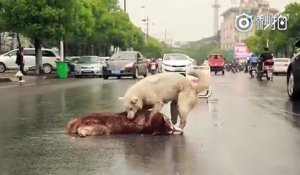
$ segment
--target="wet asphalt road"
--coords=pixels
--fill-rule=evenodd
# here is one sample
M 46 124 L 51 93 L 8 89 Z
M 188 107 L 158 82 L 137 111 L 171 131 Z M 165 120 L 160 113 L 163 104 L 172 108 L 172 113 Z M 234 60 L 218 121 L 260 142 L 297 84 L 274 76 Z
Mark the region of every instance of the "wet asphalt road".
M 111 80 L 105 81 L 101 79 L 59 80 L 50 80 L 47 84 L 17 88 L 0 88 L 0 175 L 36 174 L 67 175 L 93 175 L 97 174 L 136 175 L 146 174 L 161 175 L 277 175 L 300 175 L 300 104 L 292 103 L 287 99 L 285 80 L 284 76 L 275 77 L 274 82 L 260 82 L 242 73 L 236 74 L 229 73 L 224 76 L 213 76 L 213 95 L 208 105 L 205 100 L 199 100 L 198 106 L 190 114 L 184 135 L 179 136 L 114 135 L 101 137 L 73 138 L 66 134 L 66 124 L 70 118 L 93 112 L 106 111 L 121 111 L 122 107 L 117 97 L 123 95 L 125 91 L 136 80 Z M 169 115 L 169 108 L 165 107 L 163 111 Z

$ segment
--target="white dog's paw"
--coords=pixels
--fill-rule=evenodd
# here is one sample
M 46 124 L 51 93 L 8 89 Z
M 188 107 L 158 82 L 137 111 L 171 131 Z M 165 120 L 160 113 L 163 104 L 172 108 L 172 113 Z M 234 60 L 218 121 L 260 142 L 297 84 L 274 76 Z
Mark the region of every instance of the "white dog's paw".
M 179 135 L 183 134 L 183 129 L 182 129 L 179 127 L 175 125 L 173 125 L 172 129 L 174 130 L 170 133 L 175 135 Z

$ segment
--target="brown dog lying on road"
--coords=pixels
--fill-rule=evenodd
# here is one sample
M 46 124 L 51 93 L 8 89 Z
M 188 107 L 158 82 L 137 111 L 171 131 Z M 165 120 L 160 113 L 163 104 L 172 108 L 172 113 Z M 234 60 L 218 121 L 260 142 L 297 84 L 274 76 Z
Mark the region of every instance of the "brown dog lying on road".
M 184 132 L 179 128 L 172 124 L 171 120 L 161 113 L 156 113 L 152 119 L 150 124 L 150 116 L 151 111 L 146 110 L 136 112 L 136 117 L 132 120 L 127 119 L 127 112 L 117 113 L 96 113 L 85 116 L 80 118 L 76 118 L 69 121 L 68 126 L 68 134 L 76 134 L 82 137 L 89 136 L 94 136 L 114 134 L 143 134 L 162 135 L 177 134 L 181 134 Z

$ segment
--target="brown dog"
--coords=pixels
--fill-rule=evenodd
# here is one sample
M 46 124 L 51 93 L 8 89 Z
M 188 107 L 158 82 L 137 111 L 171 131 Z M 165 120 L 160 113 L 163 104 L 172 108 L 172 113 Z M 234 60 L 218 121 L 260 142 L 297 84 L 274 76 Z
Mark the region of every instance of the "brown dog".
M 127 119 L 127 112 L 117 113 L 96 113 L 85 116 L 80 118 L 76 118 L 69 121 L 68 126 L 68 134 L 77 134 L 82 137 L 89 136 L 93 136 L 115 134 L 146 134 L 159 135 L 178 134 L 182 134 L 183 132 L 181 129 L 173 125 L 171 121 L 166 116 L 161 113 L 156 113 L 151 120 L 149 116 L 152 111 L 145 110 L 137 112 L 135 117 L 133 120 Z

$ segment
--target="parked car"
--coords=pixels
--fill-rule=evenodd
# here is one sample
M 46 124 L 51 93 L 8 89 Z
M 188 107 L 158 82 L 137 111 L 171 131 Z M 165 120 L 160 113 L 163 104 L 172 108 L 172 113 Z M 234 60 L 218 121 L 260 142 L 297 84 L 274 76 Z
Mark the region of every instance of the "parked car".
M 211 71 L 215 72 L 215 76 L 219 71 L 221 71 L 223 76 L 225 73 L 224 69 L 225 67 L 225 59 L 224 55 L 220 54 L 211 54 L 210 56 L 209 54 L 208 62 Z
M 141 75 L 145 77 L 146 77 L 148 73 L 148 69 L 147 68 L 148 62 L 147 60 L 140 52 L 136 51 L 123 51 L 113 54 L 111 57 L 107 62 L 103 68 L 103 77 L 104 79 L 108 79 L 110 77 L 115 77 L 120 78 L 124 76 L 130 76 L 136 79 L 137 77 Z
M 177 72 L 182 74 L 185 75 L 187 71 L 192 70 L 193 65 L 190 59 L 187 55 L 178 53 L 170 53 L 168 54 L 164 54 L 162 62 L 162 72 Z
M 97 56 L 83 56 L 76 62 L 75 67 L 75 77 L 78 78 L 82 77 L 83 76 L 93 76 L 102 77 L 102 68 L 104 64 L 105 59 Z
M 293 56 L 288 66 L 287 73 L 287 93 L 291 100 L 299 100 L 300 98 L 300 52 L 299 52 Z M 298 47 L 296 42 L 296 45 L 298 48 L 300 46 L 300 42 L 299 40 L 299 45 Z
M 289 59 L 291 58 L 276 58 L 272 59 L 274 60 L 274 72 L 273 70 L 274 75 L 281 73 L 287 73 L 288 67 L 289 64 L 291 60 Z
M 56 61 L 61 59 L 60 58 L 59 54 L 55 51 L 50 49 L 44 49 L 43 47 L 42 52 L 42 64 L 44 73 L 50 74 L 52 71 L 56 69 Z M 2 73 L 6 71 L 7 70 L 17 70 L 19 69 L 18 64 L 17 66 L 15 62 L 16 60 L 16 54 L 18 49 L 14 49 L 14 50 L 8 52 L 4 54 L 0 55 L 0 73 Z M 24 48 L 24 60 L 25 64 L 29 69 L 30 70 L 34 70 L 36 66 L 35 53 L 35 49 L 33 48 Z

